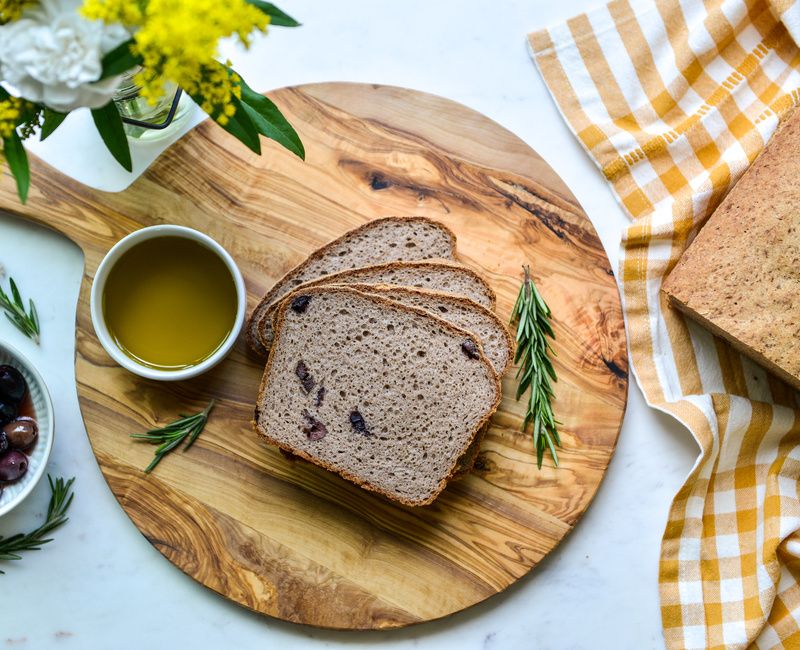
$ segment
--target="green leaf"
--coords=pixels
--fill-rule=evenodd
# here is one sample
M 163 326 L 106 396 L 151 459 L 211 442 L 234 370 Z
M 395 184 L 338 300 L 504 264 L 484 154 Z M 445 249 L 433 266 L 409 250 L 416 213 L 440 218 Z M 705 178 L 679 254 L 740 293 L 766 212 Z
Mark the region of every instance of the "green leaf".
M 45 107 L 43 115 L 44 115 L 44 120 L 40 134 L 40 140 L 43 141 L 53 133 L 61 124 L 67 116 L 67 114 L 55 111 Z
M 29 299 L 29 316 L 33 324 L 33 328 L 38 334 L 40 325 L 39 321 L 38 312 L 32 299 Z
M 236 109 L 235 113 L 226 124 L 220 124 L 221 127 L 239 140 L 259 156 L 261 152 L 259 137 L 259 132 L 247 111 L 245 110 L 241 101 L 233 97 L 232 102 Z M 197 94 L 191 94 L 192 99 L 201 107 L 204 102 L 204 96 Z M 216 121 L 218 116 L 212 113 L 211 117 Z
M 124 169 L 132 172 L 132 163 L 129 145 L 121 117 L 116 106 L 113 101 L 100 108 L 91 110 L 92 117 L 100 135 L 109 151 Z
M 259 137 L 259 130 L 255 125 L 250 114 L 242 102 L 236 98 L 232 98 L 232 102 L 236 108 L 236 112 L 222 128 L 230 133 L 242 142 L 255 153 L 261 155 L 261 149 Z
M 4 147 L 3 152 L 8 164 L 10 170 L 15 179 L 20 200 L 23 204 L 26 202 L 30 185 L 30 172 L 27 153 L 17 132 L 15 130 L 10 137 L 4 139 Z
M 511 316 L 510 325 L 516 324 L 517 349 L 514 355 L 514 362 L 519 364 L 516 376 L 517 385 L 516 398 L 520 399 L 526 391 L 530 390 L 525 416 L 522 425 L 522 430 L 526 432 L 532 424 L 532 439 L 537 459 L 537 465 L 541 469 L 545 452 L 549 450 L 555 466 L 559 464 L 556 448 L 562 445 L 556 428 L 560 423 L 554 419 L 551 402 L 555 397 L 550 383 L 557 381 L 555 370 L 548 355 L 555 354 L 547 338 L 555 338 L 550 322 L 551 312 L 530 276 L 530 267 L 523 266 L 524 278 Z
M 272 26 L 295 27 L 300 26 L 300 23 L 290 16 L 278 8 L 274 4 L 261 0 L 245 0 L 250 4 L 256 7 L 271 18 L 270 25 Z
M 554 446 L 552 438 L 549 436 L 545 436 L 545 440 L 550 451 L 556 468 L 559 464 L 558 457 L 555 446 Z
M 51 493 L 45 522 L 38 529 L 26 534 L 19 533 L 8 537 L 0 536 L 0 561 L 12 561 L 22 559 L 20 552 L 40 550 L 42 546 L 52 541 L 52 538 L 44 537 L 69 520 L 66 514 L 72 502 L 74 494 L 70 492 L 74 478 L 65 482 L 63 478 L 53 479 L 48 475 Z M 0 575 L 5 573 L 0 569 Z
M 135 67 L 142 64 L 142 58 L 131 51 L 131 46 L 135 43 L 135 39 L 129 39 L 105 54 L 101 60 L 102 70 L 100 80 L 110 77 L 122 74 Z
M 206 425 L 210 412 L 214 405 L 214 400 L 201 412 L 191 416 L 183 416 L 179 419 L 159 429 L 153 429 L 143 434 L 138 433 L 130 434 L 132 438 L 160 445 L 156 449 L 154 458 L 144 471 L 149 474 L 165 456 L 187 440 L 184 451 L 191 447 Z
M 259 133 L 275 141 L 305 161 L 305 151 L 302 143 L 296 131 L 273 102 L 263 95 L 254 91 L 243 80 L 241 81 L 242 101 L 246 110 L 256 127 Z
M 24 309 L 24 306 L 22 300 L 21 295 L 17 286 L 13 278 L 9 279 L 10 288 L 15 305 L 19 308 Z

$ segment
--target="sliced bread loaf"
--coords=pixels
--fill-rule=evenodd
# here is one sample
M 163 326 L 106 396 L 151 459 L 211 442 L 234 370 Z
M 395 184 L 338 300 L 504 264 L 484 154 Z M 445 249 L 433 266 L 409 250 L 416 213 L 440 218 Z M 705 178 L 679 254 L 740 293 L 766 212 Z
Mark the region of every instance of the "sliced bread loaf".
M 488 309 L 493 309 L 495 302 L 495 294 L 482 277 L 464 265 L 446 260 L 425 260 L 408 262 L 393 262 L 348 270 L 318 278 L 302 285 L 296 289 L 294 293 L 305 292 L 306 288 L 328 284 L 381 284 L 423 288 L 468 298 Z M 273 328 L 272 318 L 275 312 L 276 305 L 267 309 L 259 329 L 259 335 L 263 346 L 268 349 L 271 344 Z
M 513 345 L 511 336 L 501 320 L 494 313 L 470 299 L 459 296 L 422 289 L 400 286 L 357 284 L 352 286 L 362 292 L 379 295 L 400 303 L 424 309 L 460 328 L 473 333 L 481 342 L 484 352 L 498 374 L 503 376 L 512 359 Z
M 268 442 L 333 471 L 351 481 L 406 505 L 426 505 L 436 498 L 454 472 L 459 459 L 498 406 L 501 394 L 498 376 L 470 334 L 422 310 L 342 286 L 318 286 L 283 301 L 278 312 L 275 340 L 266 366 L 256 408 L 255 430 Z
M 306 281 L 347 269 L 398 260 L 414 260 L 432 258 L 454 259 L 456 242 L 454 234 L 442 224 L 424 217 L 389 217 L 371 221 L 345 234 L 314 252 L 302 263 L 291 270 L 279 280 L 254 309 L 246 329 L 247 341 L 252 350 L 265 357 L 267 352 L 258 335 L 259 324 L 270 306 L 274 305 L 293 289 Z

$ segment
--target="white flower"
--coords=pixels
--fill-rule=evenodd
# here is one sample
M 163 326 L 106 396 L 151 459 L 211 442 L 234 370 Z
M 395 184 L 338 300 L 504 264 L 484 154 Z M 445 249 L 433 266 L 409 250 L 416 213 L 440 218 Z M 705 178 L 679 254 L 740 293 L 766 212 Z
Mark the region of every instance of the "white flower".
M 22 97 L 33 102 L 42 103 L 56 111 L 67 112 L 79 107 L 97 108 L 106 104 L 111 98 L 119 82 L 119 76 L 98 81 L 101 73 L 101 59 L 106 52 L 128 38 L 127 32 L 120 25 L 106 25 L 100 21 L 89 21 L 78 14 L 81 0 L 42 0 L 33 7 L 25 10 L 21 18 L 0 27 L 0 79 L 11 87 Z

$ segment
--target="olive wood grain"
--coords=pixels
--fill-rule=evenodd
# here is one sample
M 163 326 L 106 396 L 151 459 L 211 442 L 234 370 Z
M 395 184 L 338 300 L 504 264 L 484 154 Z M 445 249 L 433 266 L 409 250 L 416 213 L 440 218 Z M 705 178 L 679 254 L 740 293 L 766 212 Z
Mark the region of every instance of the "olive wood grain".
M 528 573 L 571 530 L 590 503 L 612 457 L 625 408 L 628 378 L 625 334 L 616 284 L 597 234 L 571 193 L 542 159 L 521 140 L 486 117 L 452 101 L 416 91 L 376 85 L 325 83 L 278 90 L 269 94 L 298 128 L 308 153 L 305 163 L 268 141 L 260 158 L 207 120 L 173 146 L 124 193 L 110 194 L 86 188 L 33 159 L 30 202 L 20 207 L 9 175 L 0 179 L 0 207 L 59 230 L 83 248 L 86 266 L 78 305 L 76 374 L 81 408 L 92 447 L 112 491 L 141 532 L 169 560 L 192 578 L 247 608 L 285 620 L 332 628 L 360 629 L 397 627 L 447 616 L 498 593 Z M 310 464 L 290 460 L 260 442 L 249 425 L 263 366 L 248 356 L 242 336 L 228 360 L 197 380 L 161 384 L 135 377 L 114 364 L 97 341 L 89 317 L 89 289 L 100 259 L 119 238 L 140 227 L 164 223 L 184 224 L 208 233 L 231 252 L 245 276 L 250 309 L 283 273 L 320 245 L 373 217 L 418 214 L 442 220 L 457 234 L 459 258 L 485 276 L 498 295 L 498 315 L 507 321 L 520 283 L 522 264 L 528 263 L 554 314 L 557 383 L 555 408 L 563 441 L 560 467 L 537 469 L 530 435 L 519 432 L 525 405 L 514 400 L 514 369 L 505 377 L 503 401 L 486 434 L 474 473 L 450 485 L 432 506 L 414 509 L 395 505 Z M 166 422 L 181 412 L 202 408 L 212 396 L 218 404 L 204 433 L 189 452 L 171 454 L 150 477 L 141 472 L 152 457 L 153 447 L 132 442 L 128 435 Z

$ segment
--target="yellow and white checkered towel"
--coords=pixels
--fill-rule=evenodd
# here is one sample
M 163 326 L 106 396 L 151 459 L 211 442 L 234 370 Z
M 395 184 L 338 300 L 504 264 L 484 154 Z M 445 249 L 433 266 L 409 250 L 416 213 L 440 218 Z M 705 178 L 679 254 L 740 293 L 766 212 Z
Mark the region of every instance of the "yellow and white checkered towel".
M 668 307 L 658 293 L 663 279 L 735 181 L 762 150 L 784 114 L 800 101 L 800 4 L 790 0 L 649 0 L 642 2 L 619 1 L 529 37 L 533 57 L 568 124 L 605 175 L 633 222 L 623 235 L 619 272 L 634 372 L 649 404 L 677 417 L 692 431 L 701 449 L 700 457 L 671 505 L 663 540 L 660 567 L 660 596 L 665 637 L 668 648 L 800 648 L 800 399 L 796 393 L 726 344 Z

